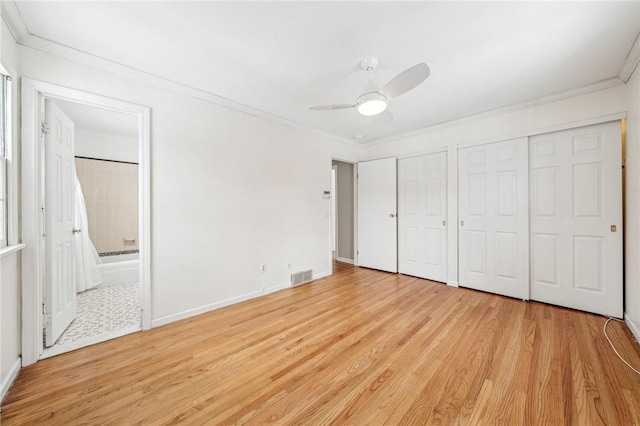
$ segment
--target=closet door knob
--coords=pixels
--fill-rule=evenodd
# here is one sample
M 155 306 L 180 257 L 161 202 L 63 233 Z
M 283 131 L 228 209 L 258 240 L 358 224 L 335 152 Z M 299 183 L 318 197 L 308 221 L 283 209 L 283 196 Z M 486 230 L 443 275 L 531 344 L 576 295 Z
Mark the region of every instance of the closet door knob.
M 389 215 L 390 218 L 394 218 L 395 216 L 396 215 L 392 213 L 390 214 Z
M 73 228 L 72 232 L 73 234 L 77 234 L 81 232 L 82 230 L 77 228 Z

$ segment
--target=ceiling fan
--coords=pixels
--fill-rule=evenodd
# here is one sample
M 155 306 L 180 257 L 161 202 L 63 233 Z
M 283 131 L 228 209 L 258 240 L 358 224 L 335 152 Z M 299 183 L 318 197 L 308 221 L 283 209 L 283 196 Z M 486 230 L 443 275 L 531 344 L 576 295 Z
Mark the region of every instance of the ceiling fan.
M 387 109 L 390 100 L 411 90 L 416 87 L 429 77 L 430 73 L 429 67 L 424 63 L 420 63 L 400 73 L 391 80 L 380 89 L 375 83 L 373 79 L 373 70 L 377 67 L 379 60 L 375 57 L 371 57 L 364 59 L 361 63 L 361 68 L 369 73 L 370 79 L 368 91 L 355 99 L 355 103 L 351 104 L 343 104 L 312 106 L 309 110 L 338 110 L 354 108 L 362 115 L 367 116 L 375 116 L 383 112 Z

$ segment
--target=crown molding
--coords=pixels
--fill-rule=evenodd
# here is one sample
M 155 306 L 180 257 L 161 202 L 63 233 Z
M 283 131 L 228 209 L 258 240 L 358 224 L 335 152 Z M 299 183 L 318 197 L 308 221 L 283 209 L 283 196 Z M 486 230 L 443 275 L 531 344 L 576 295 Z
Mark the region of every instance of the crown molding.
M 21 43 L 21 41 L 25 36 L 30 34 L 14 1 L 2 1 L 0 4 L 0 14 L 7 25 L 10 32 L 17 43 Z
M 521 102 L 454 119 L 432 124 L 413 130 L 363 143 L 360 146 L 364 148 L 391 142 L 415 136 L 443 128 L 459 125 L 463 123 L 521 110 L 578 96 L 593 92 L 607 89 L 625 84 L 620 78 L 616 77 L 599 82 L 562 92 L 544 96 Z
M 640 32 L 636 38 L 628 53 L 624 63 L 618 75 L 619 78 L 626 84 L 637 67 L 640 62 Z
M 80 50 L 76 49 L 30 33 L 14 1 L 1 1 L 3 19 L 7 24 L 11 33 L 18 44 L 46 52 L 130 78 L 138 80 L 180 93 L 203 101 L 267 120 L 314 135 L 319 136 L 353 147 L 360 147 L 357 143 L 348 139 L 310 127 L 298 122 L 232 100 L 198 88 L 164 77 L 138 69 Z

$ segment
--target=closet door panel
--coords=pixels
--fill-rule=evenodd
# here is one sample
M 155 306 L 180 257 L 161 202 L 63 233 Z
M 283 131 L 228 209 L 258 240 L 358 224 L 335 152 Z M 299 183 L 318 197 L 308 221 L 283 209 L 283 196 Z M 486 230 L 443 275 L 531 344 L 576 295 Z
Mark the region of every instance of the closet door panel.
M 528 283 L 529 279 L 528 260 L 528 174 L 527 159 L 528 155 L 526 138 L 459 149 L 459 281 L 461 286 L 528 300 Z
M 398 197 L 399 205 L 398 216 L 399 238 L 399 272 L 405 274 L 442 282 L 446 282 L 447 252 L 446 204 L 447 206 L 446 152 L 425 155 L 398 160 L 398 174 L 399 188 Z
M 539 301 L 616 317 L 622 317 L 622 215 L 621 142 L 620 122 L 602 124 L 530 137 L 531 209 L 531 298 Z

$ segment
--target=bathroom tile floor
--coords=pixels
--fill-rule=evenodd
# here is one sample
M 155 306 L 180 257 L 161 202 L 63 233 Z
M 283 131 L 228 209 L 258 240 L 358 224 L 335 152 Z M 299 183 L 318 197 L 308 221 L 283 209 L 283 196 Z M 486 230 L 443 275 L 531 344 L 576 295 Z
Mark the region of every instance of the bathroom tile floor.
M 141 322 L 141 315 L 139 299 L 139 285 L 136 281 L 127 283 L 95 288 L 77 294 L 77 314 L 76 318 L 60 337 L 53 347 L 76 343 L 102 335 L 111 334 L 123 329 L 139 326 Z

